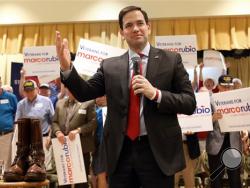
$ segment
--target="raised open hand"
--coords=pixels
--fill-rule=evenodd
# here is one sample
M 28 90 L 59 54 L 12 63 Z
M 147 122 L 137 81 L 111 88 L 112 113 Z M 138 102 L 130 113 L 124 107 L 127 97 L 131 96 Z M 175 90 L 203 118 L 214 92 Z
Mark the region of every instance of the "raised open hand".
M 70 52 L 68 46 L 68 41 L 67 39 L 63 39 L 62 41 L 61 35 L 59 31 L 56 31 L 56 47 L 57 55 L 59 59 L 62 72 L 63 71 L 65 71 L 70 69 L 71 60 L 70 56 Z

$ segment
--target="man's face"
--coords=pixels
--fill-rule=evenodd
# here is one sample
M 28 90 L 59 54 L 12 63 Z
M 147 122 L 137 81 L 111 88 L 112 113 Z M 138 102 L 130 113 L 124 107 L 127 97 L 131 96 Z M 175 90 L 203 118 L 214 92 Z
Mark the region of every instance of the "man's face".
M 240 89 L 242 86 L 239 82 L 234 82 L 234 89 Z
M 50 95 L 51 93 L 49 88 L 40 88 L 39 90 L 39 94 L 43 96 L 50 97 Z
M 148 23 L 147 25 L 143 15 L 140 11 L 137 10 L 129 12 L 123 16 L 123 29 L 121 30 L 120 31 L 121 34 L 127 42 L 130 48 L 136 52 L 142 50 L 146 45 L 148 40 L 148 36 L 150 33 L 150 26 Z
M 212 79 L 209 79 L 205 80 L 205 84 L 204 82 L 205 87 L 209 90 L 212 90 L 213 89 L 215 84 L 213 80 Z
M 219 92 L 223 92 L 233 90 L 233 86 L 229 85 L 226 86 L 218 85 Z
M 26 96 L 29 101 L 33 101 L 33 99 L 35 99 L 37 95 L 38 92 L 37 87 L 36 89 L 30 90 L 24 90 L 24 91 L 25 98 Z

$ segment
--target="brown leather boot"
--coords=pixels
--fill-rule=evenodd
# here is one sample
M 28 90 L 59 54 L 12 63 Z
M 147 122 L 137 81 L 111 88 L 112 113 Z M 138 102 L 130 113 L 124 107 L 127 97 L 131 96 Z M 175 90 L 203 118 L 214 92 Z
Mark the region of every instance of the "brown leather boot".
M 44 181 L 46 178 L 46 172 L 44 162 L 45 158 L 44 149 L 43 151 L 42 133 L 39 119 L 31 119 L 31 136 L 30 153 L 31 159 L 29 164 L 29 168 L 25 176 L 25 181 Z
M 15 158 L 10 168 L 4 172 L 4 176 L 3 176 L 5 181 L 10 182 L 23 181 L 24 179 L 24 177 L 29 166 L 28 159 L 29 154 L 30 132 L 30 119 L 26 118 L 22 118 L 24 119 L 19 119 L 17 122 L 18 130 L 18 134 L 17 149 Z

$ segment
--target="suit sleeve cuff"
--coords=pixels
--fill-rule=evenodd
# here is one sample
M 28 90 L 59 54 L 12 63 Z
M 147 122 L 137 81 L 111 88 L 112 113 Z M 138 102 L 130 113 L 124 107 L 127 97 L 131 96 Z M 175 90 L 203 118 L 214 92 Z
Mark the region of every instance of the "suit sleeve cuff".
M 65 79 L 69 78 L 70 75 L 72 71 L 73 66 L 72 65 L 71 63 L 70 68 L 71 69 L 64 71 L 60 70 L 63 77 L 63 80 L 67 80 Z

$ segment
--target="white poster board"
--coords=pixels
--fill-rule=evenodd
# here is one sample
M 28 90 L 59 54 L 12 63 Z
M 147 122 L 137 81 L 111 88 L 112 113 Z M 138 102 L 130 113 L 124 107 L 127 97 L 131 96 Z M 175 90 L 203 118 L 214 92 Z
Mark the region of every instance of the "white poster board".
M 59 185 L 63 185 L 80 183 L 87 182 L 86 173 L 83 158 L 80 137 L 78 133 L 74 141 L 70 141 L 67 135 L 65 138 L 65 142 L 63 145 L 59 142 L 57 138 L 52 139 L 52 142 L 55 160 L 56 164 L 56 168 L 57 172 Z
M 81 74 L 91 76 L 95 73 L 99 67 L 102 60 L 110 57 L 119 56 L 125 53 L 127 51 L 124 49 L 118 48 L 100 43 L 84 39 L 80 39 L 80 40 L 79 44 L 74 63 L 74 65 L 79 74 Z
M 203 72 L 203 80 L 205 80 L 208 78 L 212 78 L 215 82 L 217 85 L 218 79 L 222 74 L 226 74 L 226 70 L 227 70 L 225 63 L 224 57 L 221 52 L 213 50 L 205 50 L 203 53 L 203 61 L 204 65 Z
M 24 48 L 23 54 L 24 56 L 24 62 L 25 76 L 38 76 L 40 84 L 41 83 L 47 83 L 59 77 L 60 77 L 60 63 L 58 57 L 57 58 L 56 47 L 54 46 L 39 46 L 35 47 L 28 47 Z
M 214 50 L 205 50 L 203 53 L 203 62 L 205 67 L 215 67 L 222 70 L 226 70 L 226 67 L 224 57 L 222 53 L 218 51 Z
M 181 127 L 183 133 L 187 133 L 188 131 L 195 132 L 212 131 L 213 129 L 212 118 L 212 114 L 210 101 L 210 97 L 208 92 L 200 92 L 202 93 L 197 93 L 195 94 L 197 105 L 197 106 L 193 115 L 189 115 L 191 116 L 180 114 L 182 115 L 178 115 L 178 120 Z
M 18 127 L 16 123 L 14 126 L 14 131 L 12 140 L 11 145 L 11 161 L 14 161 L 16 154 L 17 149 L 18 135 Z
M 103 127 L 104 127 L 106 119 L 107 113 L 107 107 L 102 107 L 102 113 Z
M 213 100 L 213 104 L 216 112 L 221 112 L 223 116 L 223 118 L 219 120 L 219 122 L 220 128 L 222 132 L 229 132 L 246 130 L 250 130 L 250 88 L 242 88 L 244 89 L 239 89 L 225 92 L 215 93 L 212 96 Z
M 179 53 L 180 53 L 184 65 L 186 69 L 194 69 L 195 65 L 197 65 L 197 42 L 196 35 L 176 35 L 172 36 L 156 36 L 155 39 L 155 46 L 158 48 Z

